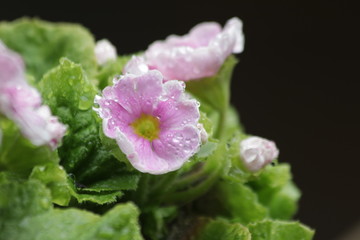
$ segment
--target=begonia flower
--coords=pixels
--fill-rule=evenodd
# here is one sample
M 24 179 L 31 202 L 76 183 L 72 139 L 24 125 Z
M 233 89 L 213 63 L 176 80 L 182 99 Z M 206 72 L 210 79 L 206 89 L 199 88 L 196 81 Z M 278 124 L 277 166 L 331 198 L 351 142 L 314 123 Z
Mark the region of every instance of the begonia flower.
M 183 36 L 172 35 L 163 41 L 157 41 L 151 44 L 144 54 L 146 62 L 150 69 L 158 69 L 164 76 L 165 80 L 169 80 L 174 79 L 186 81 L 205 77 L 214 76 L 230 54 L 235 53 L 242 53 L 244 46 L 244 36 L 242 32 L 242 21 L 235 17 L 227 21 L 223 30 L 217 22 L 207 22 L 201 23 L 192 28 L 188 34 Z
M 199 103 L 194 99 L 190 99 L 184 92 L 184 82 L 174 80 L 163 83 L 163 76 L 158 70 L 151 70 L 140 75 L 130 74 L 126 74 L 118 80 L 114 80 L 114 85 L 108 87 L 103 90 L 102 97 L 97 96 L 94 102 L 99 105 L 99 109 L 95 109 L 103 120 L 103 128 L 105 135 L 116 140 L 121 150 L 127 157 L 132 165 L 139 171 L 154 174 L 162 174 L 179 169 L 190 157 L 198 151 L 201 141 L 200 136 L 200 132 L 197 126 L 200 117 L 199 110 Z
M 38 91 L 26 82 L 24 64 L 20 56 L 16 53 L 8 49 L 0 41 L 0 113 L 15 122 L 24 136 L 28 138 L 35 146 L 48 145 L 53 149 L 57 147 L 66 130 L 66 127 L 58 121 L 57 117 L 51 115 L 49 107 L 41 103 L 41 97 Z
M 243 161 L 248 170 L 254 172 L 258 171 L 264 167 L 278 157 L 279 151 L 276 146 L 274 142 L 257 136 L 252 136 L 240 142 L 240 154 Z
M 97 41 L 95 48 L 95 53 L 96 59 L 99 65 L 103 65 L 110 60 L 116 60 L 117 56 L 117 52 L 115 46 L 111 44 L 111 42 L 106 39 L 102 39 L 102 40 Z

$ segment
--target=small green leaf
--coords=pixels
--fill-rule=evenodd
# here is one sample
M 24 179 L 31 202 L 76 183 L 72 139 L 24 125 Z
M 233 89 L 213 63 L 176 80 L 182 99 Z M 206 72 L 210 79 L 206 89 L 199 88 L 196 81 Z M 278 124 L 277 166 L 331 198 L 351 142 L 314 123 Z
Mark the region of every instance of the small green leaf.
M 215 188 L 216 190 L 212 193 L 219 201 L 221 205 L 224 210 L 225 215 L 241 223 L 246 224 L 264 219 L 268 217 L 268 210 L 260 203 L 256 194 L 252 189 L 245 185 L 239 182 L 234 182 L 225 180 L 219 182 Z
M 76 198 L 76 200 L 80 203 L 88 202 L 92 202 L 98 204 L 106 204 L 116 202 L 118 198 L 120 198 L 124 194 L 120 191 L 99 191 L 99 189 L 91 190 L 93 189 L 89 188 L 86 190 L 77 188 L 75 183 L 69 179 L 68 184 L 71 195 Z
M 133 173 L 129 173 L 125 172 L 122 174 L 116 175 L 112 177 L 108 178 L 104 180 L 98 181 L 90 185 L 89 184 L 89 188 L 85 188 L 82 190 L 90 190 L 90 188 L 93 192 L 95 190 L 102 191 L 109 191 L 130 190 L 136 190 L 139 181 L 140 175 L 141 174 Z
M 290 170 L 290 165 L 285 163 L 284 163 L 274 166 L 268 165 L 264 170 L 258 177 L 258 178 L 254 183 L 254 185 L 258 188 L 278 188 L 283 186 L 287 184 L 291 179 L 292 178 Z
M 282 163 L 275 166 L 268 165 L 258 176 L 255 180 L 249 183 L 252 187 L 257 193 L 262 204 L 268 207 L 270 215 L 273 218 L 283 220 L 289 220 L 296 213 L 297 209 L 298 202 L 301 195 L 300 191 L 291 180 L 292 176 L 291 177 L 290 167 L 288 164 Z
M 60 162 L 56 151 L 52 151 L 48 146 L 34 146 L 29 140 L 22 136 L 19 129 L 12 121 L 0 118 L 0 128 L 3 132 L 3 136 L 2 143 L 0 147 L 0 171 L 10 171 L 19 174 L 25 178 L 29 175 L 35 165 L 50 163 L 55 163 Z
M 36 166 L 33 170 L 30 176 L 30 179 L 35 179 L 41 181 L 49 189 L 51 193 L 52 201 L 53 202 L 61 206 L 67 206 L 69 203 L 72 197 L 76 199 L 78 203 L 88 202 L 89 201 L 98 204 L 102 204 L 115 202 L 119 198 L 124 194 L 120 191 L 122 187 L 129 187 L 129 184 L 135 185 L 134 180 L 131 179 L 131 176 L 119 179 L 111 179 L 107 181 L 112 181 L 112 185 L 116 185 L 117 182 L 121 186 L 116 189 L 110 189 L 106 186 L 103 188 L 99 187 L 95 188 L 78 186 L 76 182 L 72 178 L 68 177 L 64 169 L 60 166 L 56 164 L 48 164 L 40 166 Z
M 275 221 L 269 220 L 263 221 L 251 224 L 248 227 L 250 231 L 252 236 L 251 240 L 311 240 L 315 232 L 308 227 L 296 222 Z
M 42 182 L 51 192 L 52 202 L 57 204 L 61 206 L 66 206 L 70 203 L 71 196 L 68 185 L 66 173 L 62 167 L 56 164 L 52 164 L 48 163 L 48 164 L 40 166 L 36 166 L 33 170 L 30 176 L 30 179 L 36 179 Z
M 268 202 L 267 206 L 268 206 L 270 214 L 271 217 L 275 219 L 287 220 L 291 219 L 296 212 L 297 212 L 298 206 L 298 202 L 300 198 L 301 194 L 300 190 L 296 187 L 294 183 L 290 182 L 289 182 L 278 191 L 273 194 Z M 259 192 L 260 198 L 263 198 L 260 193 Z
M 196 239 L 197 240 L 252 240 L 251 235 L 248 229 L 244 226 L 238 223 L 230 223 L 228 222 L 224 219 L 218 219 L 216 220 L 211 220 L 204 228 Z

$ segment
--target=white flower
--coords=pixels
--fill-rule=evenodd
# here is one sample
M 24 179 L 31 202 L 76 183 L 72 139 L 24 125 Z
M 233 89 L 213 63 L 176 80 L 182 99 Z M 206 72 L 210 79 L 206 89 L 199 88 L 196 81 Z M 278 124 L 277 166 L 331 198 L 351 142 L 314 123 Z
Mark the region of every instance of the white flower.
M 241 141 L 240 146 L 240 154 L 243 161 L 245 165 L 250 171 L 255 172 L 261 169 L 278 157 L 279 151 L 276 146 L 274 142 L 257 136 L 253 136 Z
M 108 40 L 104 39 L 103 40 L 99 40 L 96 44 L 95 49 L 95 53 L 96 59 L 99 65 L 104 65 L 107 61 L 111 60 L 115 60 L 117 58 L 117 54 L 115 46 L 111 44 Z

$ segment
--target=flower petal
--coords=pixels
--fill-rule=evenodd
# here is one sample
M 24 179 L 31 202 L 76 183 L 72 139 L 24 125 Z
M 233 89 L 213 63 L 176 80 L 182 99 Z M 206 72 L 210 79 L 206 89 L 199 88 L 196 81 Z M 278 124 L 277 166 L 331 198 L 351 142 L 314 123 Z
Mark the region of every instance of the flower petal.
M 161 73 L 155 70 L 151 70 L 145 75 L 140 75 L 138 76 L 130 74 L 126 75 L 112 87 L 106 90 L 105 92 L 111 92 L 112 97 L 117 100 L 120 105 L 129 112 L 138 116 L 143 113 L 151 114 L 162 92 L 162 82 L 163 78 Z
M 17 53 L 13 52 L 6 48 L 6 47 L 0 40 L 0 83 L 3 87 L 6 84 L 14 84 L 25 83 L 24 76 L 24 65 L 23 61 L 19 55 Z
M 103 128 L 105 135 L 111 138 L 115 138 L 116 136 L 116 130 L 118 129 L 122 131 L 124 131 L 136 118 L 136 116 L 132 115 L 119 104 L 114 100 L 110 99 L 101 98 L 95 101 L 98 103 L 100 107 L 98 111 L 99 111 L 100 116 L 104 119 L 103 124 Z
M 161 121 L 161 129 L 176 129 L 181 128 L 189 124 L 194 124 L 196 125 L 200 117 L 199 104 L 197 100 L 193 99 L 189 99 L 178 101 L 171 99 L 167 99 L 167 100 L 159 102 L 155 111 L 154 110 L 154 115 L 158 117 Z
M 8 49 L 0 42 L 0 113 L 4 114 L 6 117 L 14 121 L 18 126 L 23 135 L 29 139 L 34 145 L 48 145 L 53 149 L 55 149 L 66 131 L 66 127 L 58 121 L 56 117 L 52 116 L 49 107 L 41 104 L 41 97 L 38 91 L 26 83 L 24 65 L 20 56 L 16 53 Z
M 192 125 L 188 125 L 180 129 L 163 131 L 160 135 L 159 139 L 153 141 L 153 148 L 157 155 L 163 158 L 168 160 L 169 167 L 173 170 L 177 169 L 198 150 L 201 142 L 199 130 Z
M 145 58 L 147 63 L 151 69 L 158 69 L 163 73 L 165 80 L 169 80 L 174 79 L 186 81 L 211 76 L 217 72 L 227 57 L 232 53 L 239 53 L 243 50 L 244 38 L 242 31 L 242 24 L 239 18 L 231 18 L 226 24 L 223 31 L 217 23 L 203 23 L 196 26 L 191 30 L 189 34 L 182 36 L 171 35 L 164 41 L 157 41 L 150 45 L 148 49 L 145 53 Z

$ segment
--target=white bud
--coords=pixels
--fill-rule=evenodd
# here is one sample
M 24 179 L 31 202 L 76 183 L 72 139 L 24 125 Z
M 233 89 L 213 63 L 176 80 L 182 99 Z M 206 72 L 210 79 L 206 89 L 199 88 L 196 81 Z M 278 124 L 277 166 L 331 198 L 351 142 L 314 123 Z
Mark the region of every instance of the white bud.
M 124 75 L 125 74 L 128 73 L 136 75 L 141 75 L 149 71 L 149 69 L 143 57 L 141 57 L 133 56 L 131 60 L 126 64 L 123 70 Z
M 115 60 L 117 58 L 117 54 L 115 46 L 112 45 L 108 40 L 104 39 L 103 40 L 99 40 L 96 44 L 95 49 L 95 53 L 96 59 L 99 65 L 104 65 L 107 61 L 111 60 Z
M 206 143 L 208 140 L 208 135 L 203 125 L 204 124 L 199 123 L 198 122 L 197 127 L 200 131 L 201 142 L 204 143 Z
M 243 161 L 245 165 L 250 171 L 254 172 L 258 171 L 264 167 L 278 157 L 279 151 L 276 146 L 274 142 L 257 136 L 253 136 L 241 141 L 240 146 L 240 154 Z

